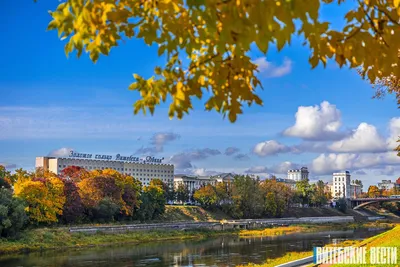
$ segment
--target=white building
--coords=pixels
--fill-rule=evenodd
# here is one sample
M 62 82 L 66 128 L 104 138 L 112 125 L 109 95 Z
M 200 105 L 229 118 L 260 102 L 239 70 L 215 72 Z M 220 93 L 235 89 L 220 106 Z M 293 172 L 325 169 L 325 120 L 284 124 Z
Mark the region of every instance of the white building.
M 152 157 L 139 158 L 132 156 L 122 156 L 118 153 L 114 158 L 110 155 L 97 155 L 76 153 L 72 150 L 69 157 L 36 157 L 36 168 L 41 167 L 56 174 L 60 174 L 63 169 L 70 166 L 76 166 L 81 167 L 89 171 L 94 170 L 112 169 L 124 174 L 130 175 L 142 182 L 143 185 L 149 185 L 152 179 L 161 179 L 163 182 L 172 186 L 174 177 L 174 165 L 170 164 L 163 164 L 161 163 L 163 159 L 159 159 Z
M 350 180 L 351 176 L 349 171 L 344 171 L 337 173 L 333 173 L 333 183 L 331 188 L 332 190 L 332 197 L 335 198 L 350 198 L 352 197 L 351 192 Z
M 392 180 L 382 180 L 382 181 L 378 183 L 378 188 L 381 190 L 388 190 L 388 191 L 396 187 L 396 183 L 391 181 Z
M 298 181 L 308 179 L 309 176 L 309 172 L 307 167 L 303 167 L 300 169 L 296 169 L 288 170 L 287 174 L 287 179 L 294 180 L 294 181 Z
M 221 173 L 221 174 L 213 176 L 199 176 L 185 175 L 183 174 L 174 176 L 174 188 L 177 189 L 182 183 L 187 189 L 188 187 L 189 192 L 192 192 L 199 189 L 199 188 L 208 184 L 215 185 L 218 183 L 223 182 L 228 183 L 233 182 L 234 176 L 234 174 L 228 173 Z

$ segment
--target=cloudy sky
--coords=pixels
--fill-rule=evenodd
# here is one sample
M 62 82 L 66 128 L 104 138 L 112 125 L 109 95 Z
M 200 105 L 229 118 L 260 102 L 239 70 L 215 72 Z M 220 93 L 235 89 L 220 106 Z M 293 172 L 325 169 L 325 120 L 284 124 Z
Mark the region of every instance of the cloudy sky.
M 70 148 L 80 152 L 131 155 L 153 155 L 175 164 L 177 171 L 202 175 L 218 172 L 254 173 L 263 177 L 273 174 L 283 178 L 288 169 L 303 166 L 309 166 L 312 179 L 330 180 L 333 171 L 350 170 L 354 178 L 363 180 L 366 185 L 376 183 L 379 179 L 397 179 L 400 166 L 400 158 L 392 151 L 400 134 L 400 117 L 393 97 L 388 97 L 384 100 L 372 100 L 373 89 L 352 70 L 340 69 L 331 62 L 325 69 L 320 66 L 311 71 L 308 61 L 308 51 L 300 38 L 294 39 L 292 46 L 284 48 L 280 53 L 273 49 L 266 56 L 258 52 L 252 54 L 253 59 L 259 66 L 261 80 L 265 89 L 258 91 L 264 102 L 264 107 L 245 108 L 245 113 L 233 124 L 215 112 L 206 112 L 201 101 L 195 102 L 195 110 L 182 120 L 169 120 L 167 113 L 168 103 L 157 108 L 154 116 L 133 115 L 132 104 L 139 98 L 138 94 L 127 89 L 128 85 L 133 82 L 132 73 L 138 73 L 146 77 L 151 76 L 154 66 L 164 63 L 163 59 L 157 57 L 156 47 L 148 47 L 139 40 L 128 41 L 94 64 L 85 56 L 78 60 L 73 56 L 66 58 L 63 47 L 64 43 L 57 38 L 57 33 L 45 31 L 50 18 L 47 11 L 56 7 L 58 1 L 42 0 L 35 4 L 31 1 L 0 1 L 0 25 L 7 25 L 7 30 L 2 33 L 0 75 L 0 164 L 6 165 L 9 169 L 22 168 L 33 169 L 36 156 L 61 155 Z M 323 16 L 331 19 L 339 25 L 342 13 L 323 8 Z

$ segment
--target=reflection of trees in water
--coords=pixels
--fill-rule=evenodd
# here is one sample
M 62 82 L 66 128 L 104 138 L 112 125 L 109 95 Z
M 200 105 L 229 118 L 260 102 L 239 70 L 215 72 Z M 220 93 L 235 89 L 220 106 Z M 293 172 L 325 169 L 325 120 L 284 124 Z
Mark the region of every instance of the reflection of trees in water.
M 289 252 L 311 250 L 313 246 L 321 246 L 338 238 L 350 238 L 357 236 L 352 231 L 346 232 L 311 233 L 272 237 L 259 237 L 241 238 L 230 236 L 199 240 L 171 241 L 140 244 L 128 244 L 111 247 L 95 248 L 80 250 L 71 250 L 63 252 L 51 252 L 37 253 L 26 256 L 11 257 L 7 260 L 0 260 L 0 266 L 4 267 L 19 266 L 54 266 L 58 267 L 103 266 L 138 266 L 160 267 L 167 266 L 192 266 L 196 264 L 201 264 L 207 266 L 232 266 L 248 262 L 261 263 L 268 259 L 280 257 Z M 369 233 L 370 236 L 377 233 Z M 361 236 L 366 237 L 366 233 Z

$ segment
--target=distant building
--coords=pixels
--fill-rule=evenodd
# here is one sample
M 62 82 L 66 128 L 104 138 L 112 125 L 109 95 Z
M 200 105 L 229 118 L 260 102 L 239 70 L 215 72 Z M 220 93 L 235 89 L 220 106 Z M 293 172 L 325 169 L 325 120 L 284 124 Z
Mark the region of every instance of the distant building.
M 115 157 L 110 155 L 97 155 L 93 154 L 77 153 L 71 150 L 69 156 L 65 157 L 36 157 L 36 168 L 42 168 L 46 171 L 50 171 L 58 175 L 64 169 L 71 166 L 75 166 L 83 168 L 89 171 L 111 169 L 121 172 L 120 173 L 132 176 L 140 181 L 144 185 L 149 185 L 152 179 L 159 179 L 172 187 L 174 174 L 174 165 L 170 164 L 162 164 L 162 159 L 158 159 L 149 156 L 143 159 L 138 157 L 129 156 L 122 156 L 118 153 Z
M 333 173 L 333 182 L 331 190 L 333 199 L 334 198 L 351 198 L 351 191 L 350 180 L 351 176 L 349 171 L 345 171 L 337 173 Z
M 296 169 L 288 170 L 287 175 L 287 179 L 294 180 L 294 181 L 298 181 L 308 179 L 309 175 L 309 172 L 307 167 L 303 167 L 300 169 Z
M 357 198 L 361 196 L 362 192 L 362 190 L 361 185 L 353 183 L 351 183 L 350 186 L 350 194 L 349 198 Z
M 187 175 L 183 174 L 177 175 L 174 176 L 174 188 L 177 189 L 181 183 L 182 184 L 190 190 L 188 191 L 192 192 L 199 189 L 199 188 L 208 184 L 215 185 L 218 183 L 222 182 L 227 183 L 233 182 L 234 177 L 235 175 L 231 173 L 223 173 L 213 176 L 199 176 Z
M 392 180 L 383 180 L 379 183 L 378 184 L 378 188 L 381 190 L 390 190 L 396 187 L 396 183 L 391 181 Z

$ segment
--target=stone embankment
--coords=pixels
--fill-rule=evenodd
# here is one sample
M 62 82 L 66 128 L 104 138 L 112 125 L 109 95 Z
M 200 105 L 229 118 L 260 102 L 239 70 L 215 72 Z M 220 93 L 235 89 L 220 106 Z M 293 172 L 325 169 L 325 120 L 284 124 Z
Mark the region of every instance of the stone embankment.
M 108 233 L 120 233 L 130 231 L 139 231 L 162 230 L 183 230 L 206 229 L 219 231 L 237 229 L 254 229 L 266 227 L 274 225 L 312 224 L 337 223 L 345 223 L 354 222 L 353 216 L 338 216 L 334 217 L 314 217 L 292 218 L 267 219 L 234 220 L 215 222 L 187 222 L 165 223 L 141 224 L 106 226 L 73 227 L 68 230 L 73 233 L 77 232 L 90 233 L 95 233 L 99 232 Z

